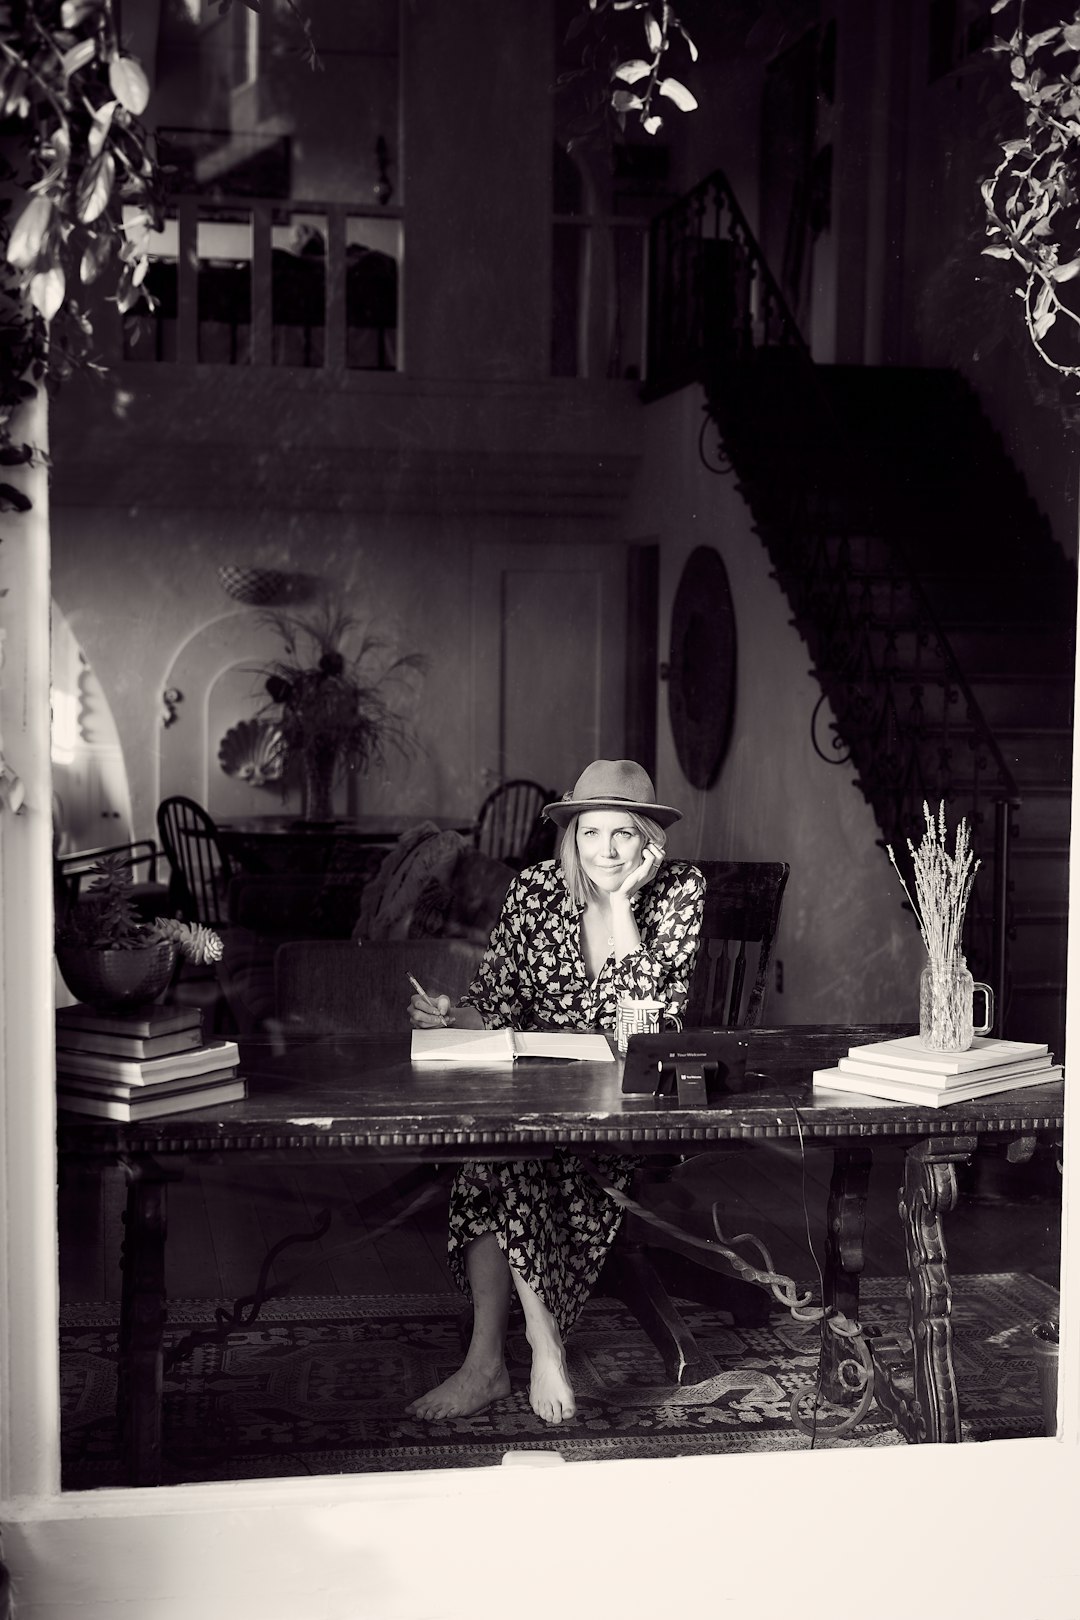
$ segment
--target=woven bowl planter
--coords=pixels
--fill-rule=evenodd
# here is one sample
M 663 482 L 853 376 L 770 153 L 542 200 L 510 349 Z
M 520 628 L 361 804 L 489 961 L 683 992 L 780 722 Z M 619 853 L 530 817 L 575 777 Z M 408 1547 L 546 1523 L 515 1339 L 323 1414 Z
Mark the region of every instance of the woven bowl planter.
M 160 940 L 136 950 L 103 949 L 95 946 L 57 945 L 55 954 L 60 973 L 66 986 L 78 1000 L 102 1011 L 133 1007 L 155 1000 L 168 987 L 175 963 L 176 948 L 170 940 Z

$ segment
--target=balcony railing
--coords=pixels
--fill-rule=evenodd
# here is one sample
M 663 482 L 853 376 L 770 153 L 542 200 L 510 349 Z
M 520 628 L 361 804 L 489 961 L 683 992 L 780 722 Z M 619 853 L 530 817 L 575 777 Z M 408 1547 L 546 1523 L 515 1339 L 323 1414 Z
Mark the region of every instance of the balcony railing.
M 794 350 L 809 364 L 808 350 L 743 213 L 724 176 L 717 173 L 652 220 L 649 244 L 649 296 L 646 392 L 650 398 L 698 380 L 721 364 L 771 349 Z
M 176 200 L 162 230 L 151 238 L 152 263 L 144 284 L 148 295 L 124 317 L 124 356 L 131 361 L 303 366 L 338 371 L 349 369 L 396 370 L 398 361 L 398 295 L 402 224 L 399 212 L 338 203 L 245 200 L 228 202 L 185 196 Z

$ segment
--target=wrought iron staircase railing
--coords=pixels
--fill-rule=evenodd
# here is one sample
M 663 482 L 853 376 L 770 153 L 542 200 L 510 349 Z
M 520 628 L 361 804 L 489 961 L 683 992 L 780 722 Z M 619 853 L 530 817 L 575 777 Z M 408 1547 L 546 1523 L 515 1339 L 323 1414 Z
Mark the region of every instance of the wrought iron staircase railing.
M 696 381 L 706 390 L 701 457 L 714 472 L 735 474 L 810 654 L 823 692 L 812 721 L 818 752 L 839 762 L 850 758 L 883 836 L 903 861 L 907 838 L 921 838 L 924 803 L 945 802 L 968 819 L 976 851 L 988 871 L 973 892 L 966 940 L 975 973 L 992 983 L 1001 1010 L 1008 1006 L 1010 808 L 1021 802 L 1018 786 L 955 654 L 904 540 L 911 513 L 885 496 L 891 470 L 855 440 L 811 355 L 724 174 L 716 172 L 654 220 L 651 231 L 646 400 Z M 831 709 L 831 757 L 817 738 L 818 717 L 826 702 Z

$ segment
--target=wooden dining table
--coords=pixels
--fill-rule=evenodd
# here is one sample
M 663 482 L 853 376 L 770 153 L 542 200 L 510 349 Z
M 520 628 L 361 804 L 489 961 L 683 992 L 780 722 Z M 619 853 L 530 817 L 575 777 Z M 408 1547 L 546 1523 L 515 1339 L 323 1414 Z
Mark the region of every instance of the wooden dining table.
M 1007 1143 L 1013 1159 L 1029 1158 L 1039 1142 L 1061 1142 L 1064 1086 L 1059 1081 L 938 1108 L 812 1090 L 812 1071 L 832 1066 L 851 1046 L 910 1032 L 909 1026 L 852 1025 L 747 1030 L 746 1089 L 696 1106 L 680 1106 L 670 1097 L 622 1093 L 622 1059 L 604 1062 L 521 1059 L 501 1065 L 412 1063 L 409 1036 L 343 1037 L 257 1047 L 246 1052 L 247 1100 L 130 1124 L 60 1114 L 60 1159 L 122 1164 L 129 1178 L 122 1257 L 120 1413 L 130 1482 L 145 1484 L 160 1478 L 162 1354 L 167 1305 L 164 1282 L 167 1188 L 189 1161 L 369 1158 L 450 1165 L 464 1159 L 536 1159 L 568 1146 L 584 1156 L 615 1152 L 639 1155 L 693 1155 L 728 1142 L 792 1141 L 833 1155 L 824 1247 L 822 1310 L 858 1323 L 867 1195 L 875 1142 L 898 1144 L 905 1150 L 897 1210 L 906 1256 L 909 1301 L 907 1327 L 897 1336 L 872 1340 L 873 1396 L 910 1442 L 960 1440 L 960 1405 L 952 1349 L 951 1288 L 942 1222 L 957 1199 L 957 1167 L 991 1145 Z
M 408 831 L 422 823 L 434 825 L 439 831 L 453 830 L 471 836 L 473 824 L 464 818 L 414 813 L 371 813 L 316 823 L 281 814 L 227 817 L 215 823 L 223 849 L 241 870 L 252 873 L 287 872 L 320 873 L 332 868 L 365 871 L 376 868 L 381 855 Z

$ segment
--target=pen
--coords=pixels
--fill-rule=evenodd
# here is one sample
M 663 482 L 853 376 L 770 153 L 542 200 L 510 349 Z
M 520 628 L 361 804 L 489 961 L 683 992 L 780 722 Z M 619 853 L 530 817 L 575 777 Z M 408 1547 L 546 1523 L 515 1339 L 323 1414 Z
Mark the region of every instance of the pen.
M 435 1002 L 418 981 L 411 973 L 407 973 L 407 978 L 417 992 L 427 1003 L 432 1012 L 440 1019 L 444 1027 L 448 1027 L 450 1023 L 448 1015 L 440 1014 Z
M 419 982 L 411 973 L 407 973 L 407 978 L 419 995 L 423 997 L 428 1003 L 431 1008 L 435 1011 L 435 1004 Z

